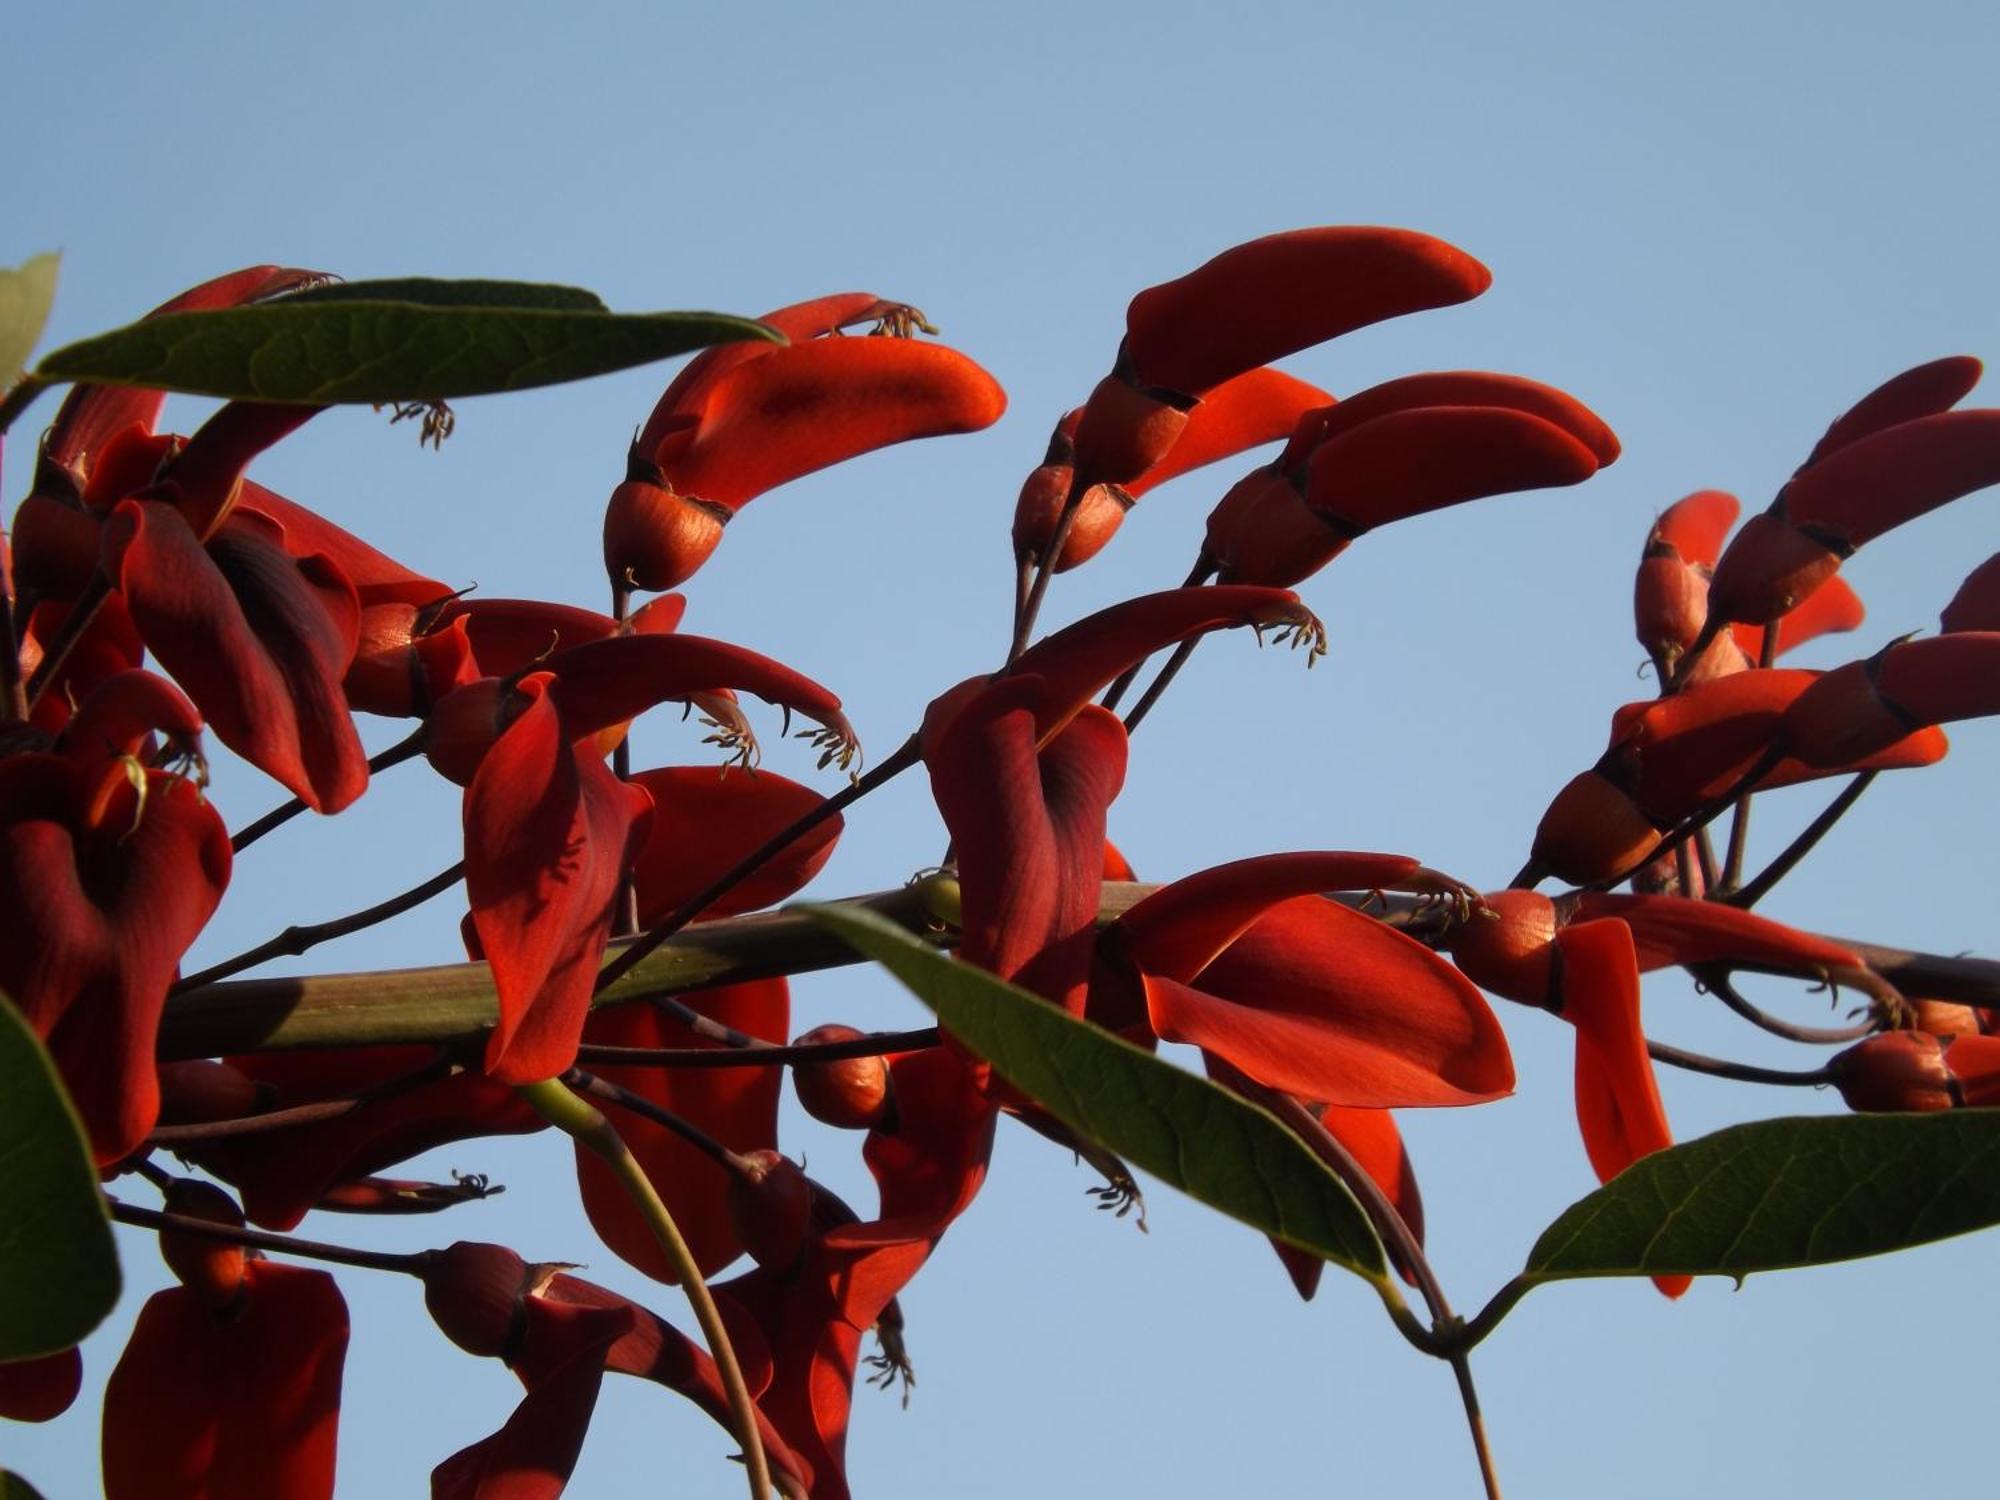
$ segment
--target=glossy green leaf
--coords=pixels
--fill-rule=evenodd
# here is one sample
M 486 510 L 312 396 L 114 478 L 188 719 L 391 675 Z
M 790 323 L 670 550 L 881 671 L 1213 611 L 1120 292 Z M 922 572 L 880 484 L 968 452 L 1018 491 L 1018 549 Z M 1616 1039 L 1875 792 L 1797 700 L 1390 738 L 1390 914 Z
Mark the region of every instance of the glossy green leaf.
M 109 1219 L 81 1125 L 59 1081 L 50 1058 L 13 1004 L 0 996 L 0 1360 L 34 1357 L 74 1346 L 97 1325 L 117 1301 L 121 1280 Z
M 474 279 L 413 278 L 333 281 L 290 295 L 283 300 L 294 302 L 370 301 L 375 302 L 406 302 L 435 307 L 501 307 L 608 312 L 598 295 L 585 289 L 562 285 Z
M 0 271 L 0 392 L 15 384 L 41 335 L 53 303 L 60 257 L 53 252 L 35 256 L 19 267 Z
M 616 314 L 581 305 L 550 305 L 549 297 L 589 297 L 572 289 L 533 288 L 540 301 L 528 301 L 520 283 L 508 305 L 457 305 L 435 290 L 430 300 L 343 300 L 324 289 L 248 306 L 156 316 L 55 350 L 36 369 L 42 378 L 144 387 L 237 399 L 316 404 L 438 401 L 584 379 L 731 341 L 780 338 L 761 323 L 722 314 L 695 312 Z M 418 282 L 391 283 L 407 291 Z
M 27 1480 L 10 1471 L 0 1469 L 0 1500 L 43 1500 L 43 1496 Z
M 939 953 L 898 925 L 853 905 L 798 907 L 901 979 L 963 1044 L 991 1063 L 997 1073 L 1074 1129 L 1198 1200 L 1283 1241 L 1386 1286 L 1388 1273 L 1383 1250 L 1357 1201 L 1311 1150 L 1271 1114 L 985 972 Z
M 1581 1277 L 1688 1273 L 1740 1276 L 1881 1254 L 2000 1224 L 2000 1110 L 1968 1110 L 1925 1114 L 1784 1118 L 1737 1126 L 1649 1155 L 1563 1213 L 1538 1240 L 1529 1257 L 1524 1279 L 1542 1281 Z

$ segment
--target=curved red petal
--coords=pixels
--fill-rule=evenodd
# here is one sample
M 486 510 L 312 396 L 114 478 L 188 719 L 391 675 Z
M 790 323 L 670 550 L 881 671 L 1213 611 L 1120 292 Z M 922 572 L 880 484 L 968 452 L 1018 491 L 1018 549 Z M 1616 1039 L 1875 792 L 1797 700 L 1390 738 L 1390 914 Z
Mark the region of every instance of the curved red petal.
M 1850 583 L 1836 574 L 1779 619 L 1776 654 L 1780 656 L 1803 644 L 1827 634 L 1850 632 L 1859 628 L 1865 618 L 1865 607 Z M 1739 623 L 1731 625 L 1731 633 L 1746 657 L 1755 662 L 1761 656 L 1765 627 L 1755 624 Z
M 1970 630 L 2000 630 L 2000 552 L 1996 554 L 1968 575 L 1940 616 L 1941 628 L 1947 632 Z
M 188 1288 L 172 1288 L 148 1300 L 105 1390 L 102 1474 L 107 1500 L 325 1500 L 333 1494 L 341 1376 L 348 1336 L 347 1308 L 332 1277 L 321 1271 L 261 1260 L 246 1264 L 243 1303 L 228 1314 L 216 1315 Z
M 1164 457 L 1122 487 L 1134 501 L 1156 487 L 1193 470 L 1288 436 L 1304 412 L 1327 406 L 1334 398 L 1317 387 L 1269 367 L 1251 369 L 1210 389 L 1189 413 L 1185 427 Z
M 1182 878 L 1150 894 L 1120 917 L 1115 926 L 1132 961 L 1150 974 L 1189 983 L 1274 905 L 1306 894 L 1393 887 L 1421 867 L 1411 856 L 1330 851 L 1272 854 L 1228 863 Z
M 1914 419 L 1950 410 L 1978 384 L 1984 366 L 1972 356 L 1950 356 L 1923 364 L 1894 376 L 1859 401 L 1831 424 L 1800 468 L 1800 472 L 1858 440 Z
M 777 349 L 728 371 L 709 392 L 701 419 L 685 447 L 661 463 L 675 492 L 737 509 L 758 495 L 817 470 L 889 445 L 919 438 L 980 430 L 999 420 L 1006 399 L 997 382 L 970 358 L 945 346 L 891 338 L 818 339 Z
M 486 1072 L 501 1083 L 527 1083 L 559 1074 L 574 1060 L 596 973 L 608 940 L 612 907 L 645 794 L 619 782 L 598 760 L 576 756 L 548 692 L 549 678 L 534 673 L 519 685 L 528 704 L 487 753 L 465 794 L 466 883 L 474 927 L 494 977 L 500 1018 L 486 1048 Z
M 201 708 L 216 736 L 318 811 L 332 813 L 351 803 L 367 786 L 365 757 L 340 683 L 356 650 L 360 614 L 353 590 L 329 560 L 288 557 L 265 521 L 247 516 L 228 521 L 205 548 L 170 505 L 128 501 L 119 506 L 106 526 L 106 563 L 146 644 Z
M 1483 371 L 1443 371 L 1401 377 L 1355 393 L 1318 413 L 1312 430 L 1315 447 L 1389 413 L 1436 407 L 1508 409 L 1534 416 L 1562 429 L 1591 451 L 1599 467 L 1611 464 L 1620 455 L 1620 443 L 1606 423 L 1580 401 L 1558 388 L 1523 377 Z
M 1600 1181 L 1607 1181 L 1639 1158 L 1673 1143 L 1641 1027 L 1638 959 L 1631 932 L 1621 921 L 1607 919 L 1574 923 L 1559 930 L 1554 940 L 1563 960 L 1559 976 L 1560 1014 L 1576 1028 L 1578 1042 L 1576 1060 L 1578 1111 L 1586 1148 Z
M 1328 226 L 1274 234 L 1228 249 L 1184 276 L 1140 292 L 1128 306 L 1126 351 L 1133 369 L 1143 384 L 1197 397 L 1231 377 L 1382 319 L 1465 301 L 1485 290 L 1492 276 L 1476 259 L 1437 238 L 1408 230 L 1367 226 Z
M 1844 946 L 1813 934 L 1801 932 L 1753 912 L 1718 903 L 1677 897 L 1585 892 L 1578 899 L 1576 921 L 1616 918 L 1629 929 L 1640 972 L 1676 965 L 1728 961 L 1786 969 L 1804 974 L 1817 974 L 1829 968 L 1860 967 L 1863 959 Z
M 2000 483 L 2000 410 L 1976 409 L 1920 417 L 1874 433 L 1838 449 L 1791 480 L 1779 494 L 1782 513 L 1791 525 L 1852 550 L 1889 530 L 1971 492 Z
M 694 766 L 642 770 L 631 778 L 653 798 L 653 813 L 647 837 L 635 856 L 632 872 L 642 926 L 649 926 L 668 915 L 749 854 L 827 800 L 809 788 L 767 771 L 753 773 L 732 767 Z M 779 904 L 810 882 L 828 860 L 844 827 L 837 812 L 797 839 L 702 913 L 710 918 L 728 916 Z
M 1391 521 L 1498 494 L 1578 483 L 1595 473 L 1600 463 L 1590 447 L 1554 423 L 1526 412 L 1503 407 L 1435 406 L 1385 414 L 1330 439 L 1313 452 L 1306 495 L 1309 507 L 1357 534 Z
M 595 1065 L 592 1071 L 689 1121 L 729 1149 L 741 1152 L 775 1148 L 783 1069 L 774 1066 L 683 1069 Z M 727 1207 L 730 1174 L 679 1135 L 637 1114 L 621 1117 L 619 1131 L 670 1209 L 705 1276 L 735 1260 L 743 1248 Z M 647 1223 L 633 1205 L 628 1191 L 602 1159 L 579 1145 L 575 1156 L 583 1206 L 597 1234 L 621 1259 L 660 1282 L 679 1283 Z M 789 1037 L 790 1011 L 787 981 L 777 978 L 701 991 L 685 997 L 692 1008 L 734 1029 L 780 1045 Z M 585 1042 L 634 1047 L 700 1048 L 717 1046 L 643 1001 L 593 1013 L 584 1027 Z

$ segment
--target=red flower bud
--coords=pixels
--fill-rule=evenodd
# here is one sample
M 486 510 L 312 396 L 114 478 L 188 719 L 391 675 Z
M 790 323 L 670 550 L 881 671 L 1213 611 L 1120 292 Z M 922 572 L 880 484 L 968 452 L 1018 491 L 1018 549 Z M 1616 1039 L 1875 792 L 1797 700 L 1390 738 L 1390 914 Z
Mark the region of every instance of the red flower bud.
M 606 568 L 613 584 L 653 591 L 672 589 L 693 575 L 715 550 L 733 512 L 721 504 L 676 493 L 662 484 L 630 479 L 615 488 L 608 502 L 603 531 L 603 549 Z
M 45 1422 L 63 1414 L 74 1401 L 81 1387 L 82 1365 L 79 1349 L 71 1348 L 54 1354 L 22 1360 L 0 1362 L 0 1418 L 22 1422 Z
M 485 1243 L 460 1241 L 441 1251 L 432 1252 L 421 1271 L 426 1307 L 439 1328 L 458 1346 L 475 1355 L 511 1359 L 517 1350 L 526 1328 L 526 1297 L 538 1291 L 561 1268 L 555 1264 L 529 1264 L 509 1248 Z
M 1873 1036 L 1837 1055 L 1828 1065 L 1828 1072 L 1851 1110 L 1870 1112 L 1899 1111 L 1941 1111 L 1954 1107 L 1949 1068 L 1945 1064 L 1945 1042 L 1928 1032 L 1899 1031 Z
M 847 1129 L 886 1128 L 893 1108 L 888 1067 L 882 1056 L 862 1056 L 838 1060 L 795 1064 L 791 1073 L 799 1102 L 808 1114 L 825 1124 Z M 800 1046 L 856 1040 L 864 1033 L 844 1024 L 821 1025 L 795 1039 L 793 1045 Z
M 221 1312 L 235 1305 L 243 1290 L 246 1256 L 242 1246 L 186 1232 L 163 1228 L 158 1237 L 161 1254 L 177 1278 L 213 1310 Z M 232 1197 L 216 1185 L 193 1179 L 176 1179 L 165 1191 L 165 1208 L 170 1213 L 230 1227 L 242 1227 L 244 1215 Z

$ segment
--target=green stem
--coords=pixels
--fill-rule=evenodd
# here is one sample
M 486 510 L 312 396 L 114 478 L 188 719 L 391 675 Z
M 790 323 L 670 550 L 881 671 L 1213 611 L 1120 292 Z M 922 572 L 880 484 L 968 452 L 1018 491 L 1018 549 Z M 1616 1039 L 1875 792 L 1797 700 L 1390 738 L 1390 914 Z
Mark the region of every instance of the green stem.
M 0 436 L 9 430 L 14 422 L 27 411 L 43 392 L 51 388 L 52 383 L 31 374 L 25 374 L 0 399 Z
M 751 1500 L 767 1500 L 771 1482 L 754 1404 L 717 1308 L 691 1252 L 667 1208 L 613 1125 L 596 1109 L 554 1078 L 516 1088 L 517 1095 L 557 1128 L 606 1161 L 647 1222 L 687 1294 L 726 1392 L 737 1439 L 742 1446 Z
M 759 1067 L 818 1063 L 924 1049 L 939 1044 L 940 1030 L 936 1026 L 896 1032 L 877 1032 L 846 1040 L 782 1046 L 751 1037 L 748 1047 L 668 1048 L 644 1048 L 584 1043 L 578 1050 L 577 1063 L 604 1066 L 638 1066 L 696 1070 L 752 1066 Z

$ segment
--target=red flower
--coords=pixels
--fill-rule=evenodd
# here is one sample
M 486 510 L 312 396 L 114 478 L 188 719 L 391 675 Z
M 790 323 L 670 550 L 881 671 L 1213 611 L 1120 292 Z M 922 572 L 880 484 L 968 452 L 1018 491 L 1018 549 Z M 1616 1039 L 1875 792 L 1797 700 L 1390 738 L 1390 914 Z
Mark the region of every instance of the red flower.
M 2000 482 L 2000 410 L 1951 410 L 1979 379 L 1979 362 L 1956 356 L 1906 371 L 1872 392 L 1834 424 L 1766 511 L 1746 522 L 1716 565 L 1709 606 L 1717 622 L 1766 623 L 1798 605 L 1837 571 L 1843 559 L 1872 538 L 1972 491 Z
M 907 324 L 910 310 L 856 293 L 782 309 L 765 319 L 801 341 L 782 346 L 744 345 L 711 351 L 693 362 L 663 397 L 629 456 L 627 479 L 611 495 L 604 528 L 604 559 L 614 587 L 672 588 L 691 576 L 716 548 L 724 525 L 749 501 L 796 478 L 876 449 L 916 438 L 981 430 L 999 419 L 1006 399 L 997 382 L 974 362 L 950 348 L 893 337 L 827 337 L 848 322 L 885 317 Z
M 197 724 L 184 698 L 151 675 L 133 672 L 108 680 L 85 702 L 56 753 L 31 753 L 0 760 L 0 902 L 10 914 L 0 933 L 0 983 L 53 1054 L 84 1119 L 100 1165 L 127 1156 L 149 1132 L 159 1108 L 154 1045 L 161 1008 L 182 956 L 218 905 L 232 864 L 227 831 L 192 779 L 140 767 L 129 752 L 154 727 L 190 741 Z
M 240 1298 L 220 1311 L 192 1286 L 173 1287 L 149 1298 L 105 1391 L 103 1438 L 104 1481 L 107 1500 L 319 1500 L 332 1495 L 342 1366 L 348 1338 L 347 1308 L 332 1278 L 323 1272 L 255 1259 L 244 1265 Z
M 1190 412 L 1185 425 L 1167 452 L 1140 474 L 1122 484 L 1093 485 L 1080 498 L 1067 540 L 1052 569 L 1065 573 L 1096 555 L 1122 524 L 1126 511 L 1151 489 L 1198 468 L 1287 436 L 1305 412 L 1332 402 L 1328 393 L 1273 368 L 1257 368 L 1238 375 L 1211 390 Z M 1022 488 L 1012 529 L 1016 561 L 1037 559 L 1051 542 L 1074 482 L 1074 437 L 1084 409 L 1076 408 L 1059 421 L 1042 466 L 1032 471 Z
M 1203 553 L 1224 580 L 1286 587 L 1302 582 L 1375 526 L 1492 495 L 1582 482 L 1619 455 L 1618 440 L 1595 414 L 1564 392 L 1523 378 L 1482 372 L 1438 372 L 1391 381 L 1302 417 L 1280 459 L 1240 481 L 1210 513 Z
M 1170 452 L 1198 401 L 1230 378 L 1383 319 L 1468 300 L 1490 285 L 1490 273 L 1472 257 L 1436 238 L 1400 229 L 1345 226 L 1304 229 L 1271 235 L 1229 249 L 1184 276 L 1138 293 L 1127 310 L 1127 332 L 1114 368 L 1090 396 L 1076 434 L 1076 472 L 1081 484 L 1122 483 L 1135 479 Z
M 1163 1040 L 1195 1044 L 1261 1084 L 1315 1102 L 1362 1108 L 1474 1104 L 1510 1093 L 1515 1079 L 1503 1032 L 1474 987 L 1422 945 L 1374 919 L 1317 894 L 1328 890 L 1398 888 L 1451 897 L 1459 888 L 1404 856 L 1330 852 L 1270 855 L 1216 867 L 1161 888 L 1122 915 L 1107 931 L 1100 949 L 1105 958 L 1091 992 L 1092 1013 L 1114 1028 L 1138 1027 Z

